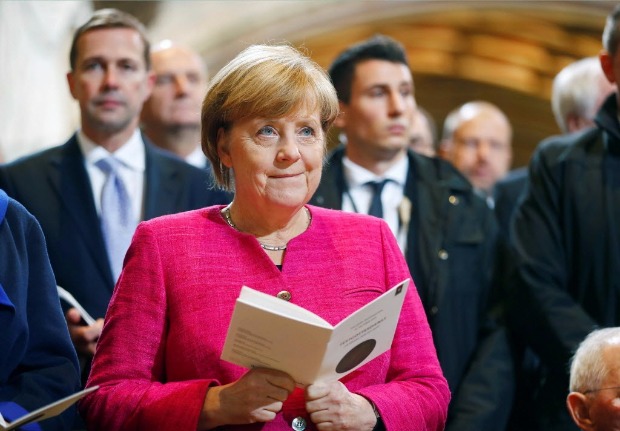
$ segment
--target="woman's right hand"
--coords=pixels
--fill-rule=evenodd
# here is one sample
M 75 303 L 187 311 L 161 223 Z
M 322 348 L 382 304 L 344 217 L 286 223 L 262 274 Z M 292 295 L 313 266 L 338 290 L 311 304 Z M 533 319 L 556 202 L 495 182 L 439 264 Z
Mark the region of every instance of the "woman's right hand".
M 210 388 L 207 393 L 199 419 L 198 430 L 209 430 L 223 425 L 240 424 L 246 424 L 271 421 L 282 408 L 284 402 L 295 388 L 295 382 L 288 374 L 275 370 L 263 368 L 255 368 L 249 371 L 238 380 L 229 384 Z

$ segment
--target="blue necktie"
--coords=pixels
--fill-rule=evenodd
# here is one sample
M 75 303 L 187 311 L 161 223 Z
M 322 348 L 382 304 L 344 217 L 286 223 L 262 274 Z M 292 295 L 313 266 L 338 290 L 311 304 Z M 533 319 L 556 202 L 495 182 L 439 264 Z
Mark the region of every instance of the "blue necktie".
M 132 208 L 129 196 L 121 177 L 118 172 L 121 162 L 111 156 L 100 160 L 95 165 L 107 175 L 102 189 L 100 221 L 114 280 L 117 280 L 122 268 L 123 259 L 128 248 L 136 226 L 132 213 Z
M 386 183 L 390 181 L 389 179 L 385 179 L 381 181 L 371 181 L 365 184 L 370 186 L 373 190 L 373 194 L 370 205 L 369 209 L 368 214 L 379 218 L 383 218 L 383 209 L 381 199 L 381 194 L 384 187 Z

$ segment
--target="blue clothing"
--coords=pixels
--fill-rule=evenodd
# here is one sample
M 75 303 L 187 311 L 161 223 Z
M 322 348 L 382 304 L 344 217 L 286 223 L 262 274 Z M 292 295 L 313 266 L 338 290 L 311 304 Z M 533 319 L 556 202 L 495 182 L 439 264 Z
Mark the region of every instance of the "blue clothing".
M 76 354 L 72 345 L 55 287 L 56 283 L 50 264 L 42 231 L 38 222 L 21 204 L 7 197 L 4 191 L 0 191 L 0 412 L 7 421 L 14 420 L 31 411 L 78 391 L 80 387 L 79 370 Z M 70 408 L 61 415 L 41 422 L 20 428 L 22 430 L 69 430 L 75 414 L 75 408 Z M 5 217 L 2 221 L 2 203 L 7 204 Z

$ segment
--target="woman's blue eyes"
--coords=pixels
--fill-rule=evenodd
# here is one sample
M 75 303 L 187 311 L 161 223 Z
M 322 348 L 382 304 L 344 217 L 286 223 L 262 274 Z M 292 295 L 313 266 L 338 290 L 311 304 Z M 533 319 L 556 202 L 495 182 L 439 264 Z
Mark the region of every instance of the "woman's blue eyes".
M 260 127 L 258 134 L 271 137 L 272 136 L 276 136 L 277 134 L 276 130 L 271 126 L 265 126 L 261 128 Z M 305 137 L 309 137 L 314 136 L 314 129 L 311 127 L 303 127 L 299 130 L 298 134 Z
M 259 131 L 259 134 L 269 136 L 275 136 L 275 130 L 270 126 L 264 126 L 266 127 L 262 127 Z

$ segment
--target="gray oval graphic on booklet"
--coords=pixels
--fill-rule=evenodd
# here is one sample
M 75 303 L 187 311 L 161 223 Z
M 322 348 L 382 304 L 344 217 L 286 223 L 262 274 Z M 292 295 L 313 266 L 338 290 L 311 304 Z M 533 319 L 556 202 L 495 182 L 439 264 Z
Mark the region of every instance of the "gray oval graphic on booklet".
M 369 339 L 359 344 L 354 347 L 341 359 L 336 368 L 336 373 L 344 373 L 354 368 L 365 360 L 372 352 L 376 345 L 376 341 L 373 339 Z

